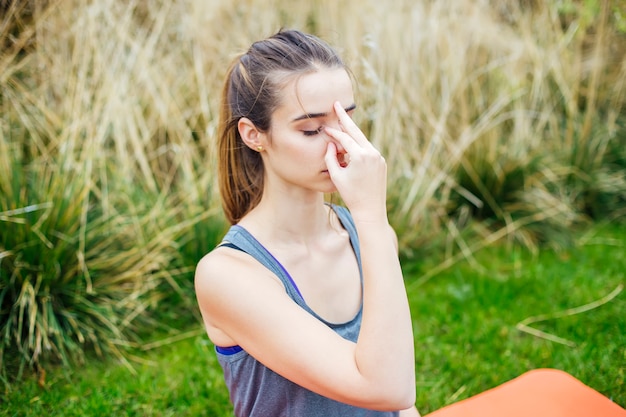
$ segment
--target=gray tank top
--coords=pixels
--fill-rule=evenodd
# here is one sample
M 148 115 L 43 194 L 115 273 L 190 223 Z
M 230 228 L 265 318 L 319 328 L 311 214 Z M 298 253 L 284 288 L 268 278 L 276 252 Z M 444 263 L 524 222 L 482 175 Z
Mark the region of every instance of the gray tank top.
M 238 346 L 231 347 L 216 347 L 218 360 L 224 372 L 224 376 L 236 417 L 397 417 L 399 413 L 374 411 L 355 407 L 321 396 L 294 383 L 279 375 L 263 365 Z M 331 328 L 345 339 L 356 342 L 360 328 L 362 313 L 362 307 L 354 318 L 346 323 L 338 324 L 329 323 L 316 314 L 307 304 L 287 271 L 249 232 L 240 226 L 233 225 L 223 239 L 223 244 L 244 251 L 256 259 L 278 276 L 284 285 L 287 293 L 299 306 Z M 343 207 L 330 205 L 347 231 L 361 271 L 361 262 L 358 238 L 350 213 Z

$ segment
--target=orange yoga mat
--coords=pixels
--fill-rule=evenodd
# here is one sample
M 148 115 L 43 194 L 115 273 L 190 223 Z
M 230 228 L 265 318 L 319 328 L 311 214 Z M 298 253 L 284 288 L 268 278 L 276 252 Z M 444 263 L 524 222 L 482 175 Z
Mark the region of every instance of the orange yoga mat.
M 626 417 L 626 410 L 598 392 L 584 384 L 566 372 L 554 369 L 536 369 L 525 373 L 520 376 L 497 387 L 445 407 L 429 414 L 424 417 Z

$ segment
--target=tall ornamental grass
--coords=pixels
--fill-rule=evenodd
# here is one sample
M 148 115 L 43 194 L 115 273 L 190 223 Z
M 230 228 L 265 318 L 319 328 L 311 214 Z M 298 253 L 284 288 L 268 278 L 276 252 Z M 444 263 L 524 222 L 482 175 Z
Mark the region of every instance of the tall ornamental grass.
M 623 0 L 537 2 L 505 0 L 382 1 L 366 0 L 295 2 L 283 0 L 186 0 L 174 2 L 159 0 L 58 0 L 42 1 L 1 1 L 0 6 L 0 369 L 13 371 L 48 360 L 79 361 L 87 350 L 124 356 L 124 347 L 139 344 L 147 326 L 164 317 L 193 316 L 192 272 L 196 261 L 213 246 L 225 228 L 214 186 L 214 147 L 221 83 L 229 61 L 252 42 L 287 26 L 315 33 L 339 48 L 355 75 L 358 110 L 354 118 L 388 159 L 390 220 L 397 229 L 405 259 L 418 259 L 444 247 L 445 261 L 425 273 L 431 275 L 486 245 L 502 240 L 536 249 L 545 244 L 568 244 L 571 229 L 591 220 L 623 219 L 626 196 L 625 112 L 626 42 Z

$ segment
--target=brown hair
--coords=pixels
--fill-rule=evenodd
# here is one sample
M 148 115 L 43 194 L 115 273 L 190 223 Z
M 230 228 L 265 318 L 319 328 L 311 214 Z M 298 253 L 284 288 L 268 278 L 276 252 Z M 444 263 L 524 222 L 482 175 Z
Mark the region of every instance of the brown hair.
M 338 54 L 326 43 L 317 37 L 294 30 L 282 30 L 269 38 L 253 43 L 248 51 L 235 59 L 228 70 L 223 90 L 218 132 L 218 177 L 223 209 L 227 218 L 231 224 L 235 224 L 259 203 L 263 192 L 264 176 L 264 167 L 260 154 L 244 144 L 238 130 L 238 122 L 243 117 L 248 118 L 260 132 L 269 132 L 271 125 L 271 116 L 280 104 L 281 90 L 292 77 L 312 72 L 324 68 L 346 68 Z

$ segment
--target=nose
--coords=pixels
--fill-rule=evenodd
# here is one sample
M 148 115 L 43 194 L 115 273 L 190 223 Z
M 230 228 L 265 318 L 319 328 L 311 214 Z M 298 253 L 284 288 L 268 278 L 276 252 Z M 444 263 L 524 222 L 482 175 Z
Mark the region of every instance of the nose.
M 326 138 L 328 141 L 332 141 L 336 146 L 337 150 L 337 153 L 343 155 L 347 153 L 345 149 L 339 141 L 326 134 Z M 338 118 L 326 124 L 329 127 L 342 131 L 342 128 Z

